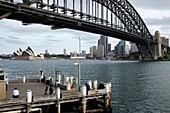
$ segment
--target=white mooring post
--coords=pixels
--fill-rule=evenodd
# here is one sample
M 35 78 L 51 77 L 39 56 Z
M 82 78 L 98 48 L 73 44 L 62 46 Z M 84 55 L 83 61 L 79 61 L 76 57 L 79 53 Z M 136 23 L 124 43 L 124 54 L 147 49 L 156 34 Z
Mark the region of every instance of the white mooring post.
M 25 83 L 25 74 L 23 77 L 23 83 Z

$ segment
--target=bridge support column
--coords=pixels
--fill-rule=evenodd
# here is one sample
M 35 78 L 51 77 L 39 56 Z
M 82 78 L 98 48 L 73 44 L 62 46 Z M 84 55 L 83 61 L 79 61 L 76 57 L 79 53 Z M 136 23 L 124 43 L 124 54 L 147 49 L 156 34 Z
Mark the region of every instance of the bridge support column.
M 154 37 L 154 39 L 158 42 L 156 44 L 152 46 L 153 56 L 154 54 L 154 59 L 157 59 L 163 57 L 162 46 L 161 47 L 162 43 L 162 40 L 160 34 L 160 32 L 158 31 L 156 31 Z
M 153 60 L 154 58 L 153 59 L 153 54 L 151 48 L 152 47 L 148 44 L 146 43 L 144 44 L 136 44 L 138 48 L 141 58 L 139 59 L 144 60 Z

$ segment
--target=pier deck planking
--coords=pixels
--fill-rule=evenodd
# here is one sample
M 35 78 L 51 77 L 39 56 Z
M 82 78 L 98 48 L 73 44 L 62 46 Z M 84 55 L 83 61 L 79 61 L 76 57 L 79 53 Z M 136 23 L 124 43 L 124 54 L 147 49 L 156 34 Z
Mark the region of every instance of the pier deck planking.
M 61 90 L 61 99 L 56 99 L 55 90 L 54 86 L 53 88 L 54 90 L 54 94 L 50 95 L 44 95 L 45 89 L 46 84 L 35 81 L 30 81 L 23 83 L 21 82 L 23 81 L 12 81 L 14 82 L 10 82 L 8 87 L 6 99 L 0 101 L 0 112 L 5 111 L 19 110 L 28 109 L 27 107 L 30 103 L 32 108 L 41 108 L 44 106 L 51 106 L 55 105 L 57 110 L 58 109 L 62 112 L 59 107 L 61 104 L 62 108 L 64 106 L 69 106 L 66 104 L 73 103 L 72 105 L 74 106 L 74 104 L 79 103 L 79 105 L 80 107 L 81 105 L 83 110 L 87 112 L 102 111 L 102 108 L 104 112 L 105 107 L 96 109 L 87 109 L 83 107 L 84 106 L 86 106 L 86 104 L 88 101 L 89 100 L 96 100 L 103 99 L 103 101 L 104 103 L 105 101 L 105 97 L 107 96 L 107 92 L 106 94 L 105 89 L 95 90 L 90 90 L 87 96 L 82 96 L 81 92 L 77 91 L 74 89 L 68 91 L 66 90 Z M 29 103 L 26 102 L 26 94 L 27 90 L 31 90 L 33 95 L 33 102 Z M 13 99 L 12 96 L 12 92 L 14 88 L 18 88 L 20 92 L 20 97 L 16 99 Z M 103 107 L 105 104 L 103 103 Z M 80 104 L 83 103 L 85 104 Z

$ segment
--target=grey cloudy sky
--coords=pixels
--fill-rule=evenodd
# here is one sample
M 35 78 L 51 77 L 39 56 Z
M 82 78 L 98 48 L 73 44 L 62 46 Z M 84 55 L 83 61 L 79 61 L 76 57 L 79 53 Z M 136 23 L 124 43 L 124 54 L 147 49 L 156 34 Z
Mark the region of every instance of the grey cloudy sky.
M 21 22 L 12 20 L 2 19 L 4 20 L 0 20 L 0 40 L 1 44 L 0 49 L 0 54 L 5 53 L 12 53 L 20 48 L 25 49 L 29 46 L 37 53 L 44 53 L 45 50 L 48 49 L 50 53 L 62 53 L 64 48 L 67 49 L 67 54 L 71 51 L 78 51 L 78 37 L 80 36 L 82 39 L 82 47 L 80 47 L 84 50 L 88 50 L 86 51 L 89 52 L 89 47 L 95 45 L 97 45 L 97 40 L 99 39 L 99 35 L 90 33 L 72 30 L 67 29 L 51 30 L 49 26 L 40 25 L 36 24 L 25 26 L 23 26 Z M 170 1 L 168 0 L 129 0 L 141 16 L 145 22 L 148 27 L 148 28 L 152 34 L 157 30 L 161 31 L 161 36 L 164 36 L 168 38 L 170 37 L 170 6 L 169 8 Z M 109 38 L 109 42 L 113 45 L 115 45 L 119 40 L 117 39 Z

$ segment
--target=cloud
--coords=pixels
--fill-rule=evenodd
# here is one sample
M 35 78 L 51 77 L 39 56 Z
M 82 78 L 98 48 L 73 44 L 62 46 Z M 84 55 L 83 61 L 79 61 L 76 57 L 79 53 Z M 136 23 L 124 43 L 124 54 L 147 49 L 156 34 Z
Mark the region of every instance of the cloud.
M 134 7 L 138 7 L 143 9 L 147 9 L 162 10 L 170 10 L 169 3 L 170 5 L 170 0 L 129 0 L 129 2 L 133 4 Z
M 0 40 L 4 40 L 6 38 L 0 37 Z
M 51 39 L 46 39 L 46 42 L 57 43 L 61 43 L 62 41 L 63 40 Z
M 167 38 L 170 38 L 170 26 L 163 26 L 159 28 L 159 29 L 161 36 L 165 37 L 164 36 Z
M 14 36 L 10 36 L 7 38 L 12 39 L 21 39 L 18 37 Z
M 4 19 L 1 23 L 0 21 L 0 29 L 4 29 L 8 30 L 8 32 L 19 34 L 39 34 L 46 33 L 50 31 L 51 31 L 51 30 L 50 26 L 48 26 L 37 24 L 33 24 L 25 26 L 21 24 L 23 23 L 19 21 L 17 21 Z
M 7 43 L 10 44 L 8 43 L 16 45 L 27 44 L 23 41 L 21 41 L 19 37 L 14 36 L 10 36 L 6 38 L 0 38 L 3 39 L 3 42 Z
M 155 18 L 146 18 L 145 21 L 147 25 L 151 25 L 160 26 L 170 26 L 170 17 L 162 17 L 161 19 Z

